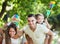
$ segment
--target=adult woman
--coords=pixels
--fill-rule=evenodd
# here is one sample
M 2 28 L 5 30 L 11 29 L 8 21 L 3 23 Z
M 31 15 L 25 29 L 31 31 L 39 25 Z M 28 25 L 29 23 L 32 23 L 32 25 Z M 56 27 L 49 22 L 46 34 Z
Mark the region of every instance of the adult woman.
M 15 36 L 17 33 L 17 28 L 15 24 L 13 23 L 11 23 L 7 28 L 7 32 L 8 36 L 7 34 L 3 40 L 2 44 L 21 44 L 21 38 L 19 37 L 20 38 L 15 38 Z

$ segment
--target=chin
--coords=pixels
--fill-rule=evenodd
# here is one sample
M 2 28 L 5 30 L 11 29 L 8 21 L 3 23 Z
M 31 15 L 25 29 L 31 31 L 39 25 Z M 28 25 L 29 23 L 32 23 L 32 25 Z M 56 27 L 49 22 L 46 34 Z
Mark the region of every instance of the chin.
M 34 25 L 31 25 L 32 28 Z
M 15 36 L 10 36 L 13 37 Z

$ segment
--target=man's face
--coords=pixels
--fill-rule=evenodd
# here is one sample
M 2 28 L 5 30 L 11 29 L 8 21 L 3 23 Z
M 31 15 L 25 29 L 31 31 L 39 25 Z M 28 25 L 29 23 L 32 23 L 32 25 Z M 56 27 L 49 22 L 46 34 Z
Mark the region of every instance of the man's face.
M 28 17 L 28 25 L 32 27 L 33 26 L 36 24 L 36 19 L 33 17 Z

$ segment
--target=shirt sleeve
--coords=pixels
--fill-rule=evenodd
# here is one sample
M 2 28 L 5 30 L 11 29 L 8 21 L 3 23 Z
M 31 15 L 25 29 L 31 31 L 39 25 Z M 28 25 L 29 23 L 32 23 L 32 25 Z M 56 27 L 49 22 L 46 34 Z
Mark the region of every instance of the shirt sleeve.
M 41 27 L 43 28 L 44 33 L 48 33 L 49 31 L 49 29 L 45 26 Z

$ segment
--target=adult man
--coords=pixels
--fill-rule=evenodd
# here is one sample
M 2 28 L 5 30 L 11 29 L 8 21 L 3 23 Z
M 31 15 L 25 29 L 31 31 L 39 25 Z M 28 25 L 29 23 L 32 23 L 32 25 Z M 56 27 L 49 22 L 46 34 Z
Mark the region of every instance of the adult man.
M 33 14 L 29 14 L 31 15 L 28 15 L 27 21 L 28 19 L 28 25 L 24 27 L 22 31 L 19 33 L 22 35 L 24 33 L 29 36 L 28 39 L 30 36 L 31 40 L 26 39 L 28 40 L 28 44 L 29 44 L 29 41 L 32 41 L 32 44 L 44 44 L 45 36 L 45 34 L 47 34 L 51 36 L 52 38 L 53 33 L 45 26 L 38 24 L 36 24 L 36 20 L 34 15 Z

